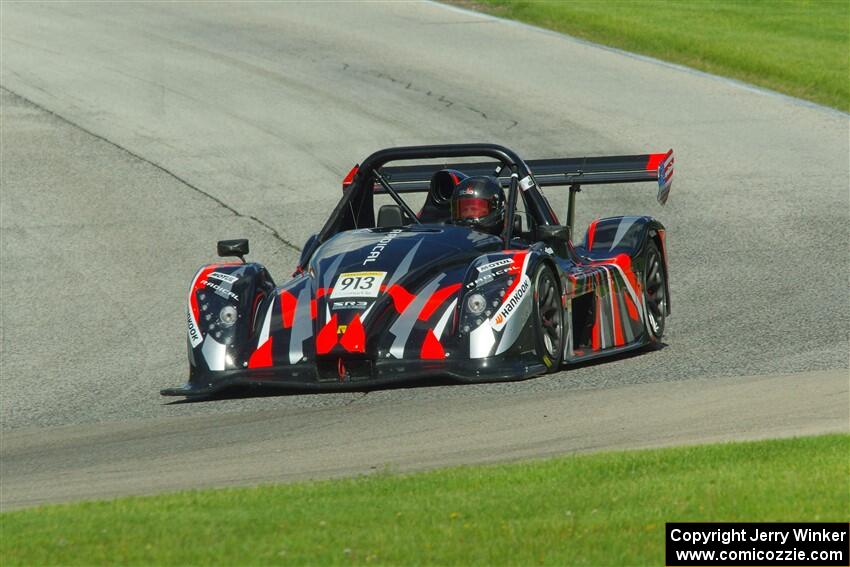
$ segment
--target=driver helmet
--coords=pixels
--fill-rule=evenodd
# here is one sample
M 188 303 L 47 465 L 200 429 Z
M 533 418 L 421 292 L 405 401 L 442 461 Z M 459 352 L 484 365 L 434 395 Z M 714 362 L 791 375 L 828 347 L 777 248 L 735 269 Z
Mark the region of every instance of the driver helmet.
M 491 234 L 500 234 L 504 228 L 505 210 L 505 198 L 503 190 L 499 182 L 494 177 L 486 176 L 464 178 L 455 188 L 451 200 L 451 214 L 453 223 Z

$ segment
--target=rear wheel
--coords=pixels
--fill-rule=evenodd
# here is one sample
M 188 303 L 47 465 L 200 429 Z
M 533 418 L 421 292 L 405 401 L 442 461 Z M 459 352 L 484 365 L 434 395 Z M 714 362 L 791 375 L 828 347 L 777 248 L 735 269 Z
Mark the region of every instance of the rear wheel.
M 534 305 L 535 323 L 537 338 L 537 351 L 541 361 L 550 372 L 558 369 L 563 349 L 563 308 L 558 283 L 554 274 L 549 267 L 542 265 L 536 269 L 534 280 Z
M 662 256 L 655 242 L 650 240 L 647 250 L 647 260 L 644 275 L 644 294 L 646 310 L 647 327 L 653 340 L 660 340 L 664 331 L 667 308 L 666 279 Z

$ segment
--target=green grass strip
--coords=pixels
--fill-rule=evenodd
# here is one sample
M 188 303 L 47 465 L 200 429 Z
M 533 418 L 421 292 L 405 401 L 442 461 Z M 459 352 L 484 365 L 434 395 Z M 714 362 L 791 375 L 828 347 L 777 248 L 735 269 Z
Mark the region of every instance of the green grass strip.
M 0 560 L 3 565 L 100 564 L 293 564 L 297 565 L 402 564 L 494 564 L 533 565 L 663 564 L 665 521 L 846 521 L 850 515 L 850 435 L 829 436 L 584 455 L 492 466 L 461 467 L 407 475 L 382 474 L 354 479 L 201 491 L 52 506 L 1 514 Z
M 566 0 L 554 1 L 454 0 L 452 3 L 566 33 L 573 36 L 740 80 L 844 110 L 850 110 L 850 3 L 846 0 L 706 0 L 683 1 L 661 0 Z

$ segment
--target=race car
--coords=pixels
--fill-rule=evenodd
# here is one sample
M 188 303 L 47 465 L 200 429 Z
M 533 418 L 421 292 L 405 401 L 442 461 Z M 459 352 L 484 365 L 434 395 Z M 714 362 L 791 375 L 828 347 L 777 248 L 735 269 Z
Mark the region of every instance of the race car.
M 322 229 L 307 240 L 292 278 L 278 286 L 263 264 L 244 260 L 250 249 L 246 239 L 219 241 L 218 255 L 234 260 L 203 265 L 191 280 L 186 315 L 190 377 L 185 385 L 160 391 L 165 396 L 207 396 L 235 386 L 271 386 L 301 390 L 359 389 L 436 376 L 467 382 L 521 380 L 551 372 L 568 365 L 644 347 L 661 341 L 670 307 L 665 227 L 650 216 L 618 216 L 591 221 L 581 245 L 572 241 L 576 196 L 583 186 L 614 183 L 657 182 L 659 203 L 667 202 L 673 175 L 673 151 L 641 155 L 524 160 L 510 149 L 494 144 L 458 144 L 388 148 L 372 154 L 352 169 L 342 182 L 342 197 Z M 560 222 L 541 188 L 554 187 L 569 193 L 565 222 Z

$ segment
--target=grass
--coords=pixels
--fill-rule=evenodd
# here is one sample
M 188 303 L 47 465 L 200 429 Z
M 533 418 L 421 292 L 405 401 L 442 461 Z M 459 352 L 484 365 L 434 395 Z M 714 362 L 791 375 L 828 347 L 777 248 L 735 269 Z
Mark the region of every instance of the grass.
M 668 521 L 846 521 L 850 512 L 850 479 L 848 475 L 849 435 L 828 436 L 654 450 L 594 454 L 494 466 L 453 468 L 409 475 L 384 474 L 353 479 L 235 489 L 193 491 L 159 496 L 56 505 L 1 514 L 0 559 L 3 565 L 108 564 L 353 564 L 661 564 L 664 556 L 664 524 Z
M 696 0 L 691 2 L 667 0 L 584 0 L 552 1 L 454 0 L 453 3 L 562 32 L 595 42 L 681 64 L 712 73 L 731 77 L 846 111 L 850 110 L 850 3 L 845 0 Z

